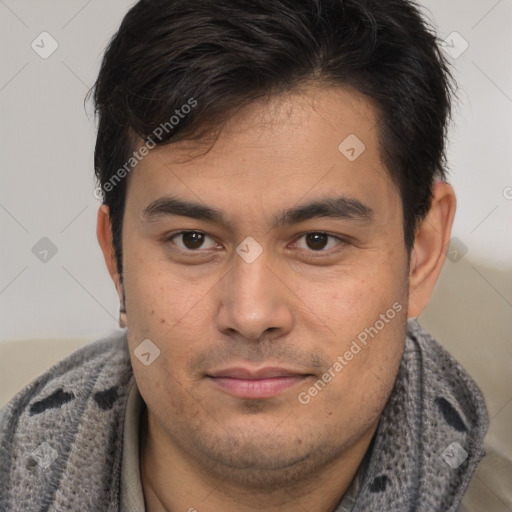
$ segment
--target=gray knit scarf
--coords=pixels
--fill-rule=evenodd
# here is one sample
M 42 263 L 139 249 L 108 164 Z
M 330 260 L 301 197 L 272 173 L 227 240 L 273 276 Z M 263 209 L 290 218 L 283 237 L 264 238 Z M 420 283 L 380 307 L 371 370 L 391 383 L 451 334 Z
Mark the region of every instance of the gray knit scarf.
M 16 395 L 5 408 L 0 423 L 0 512 L 90 511 L 116 512 L 120 510 L 120 482 L 124 416 L 129 388 L 133 375 L 127 347 L 126 330 L 121 330 L 107 338 L 90 343 L 59 362 Z M 394 389 L 380 420 L 361 485 L 350 512 L 455 512 L 483 453 L 482 444 L 488 425 L 487 413 L 480 390 L 461 367 L 415 320 L 409 320 L 405 349 Z

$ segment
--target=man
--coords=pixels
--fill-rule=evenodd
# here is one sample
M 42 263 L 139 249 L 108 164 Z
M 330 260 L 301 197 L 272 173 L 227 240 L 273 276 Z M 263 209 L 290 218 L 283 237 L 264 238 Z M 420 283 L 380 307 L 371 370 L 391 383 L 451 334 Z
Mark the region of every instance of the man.
M 455 194 L 445 179 L 444 144 L 450 108 L 451 78 L 433 35 L 415 7 L 405 0 L 196 0 L 142 1 L 130 10 L 106 52 L 94 93 L 99 119 L 95 164 L 103 203 L 98 212 L 97 237 L 120 298 L 122 330 L 67 357 L 17 395 L 6 408 L 2 424 L 0 510 L 245 511 L 456 511 L 480 458 L 488 419 L 481 393 L 467 374 L 415 321 L 427 304 L 443 264 L 455 211 Z

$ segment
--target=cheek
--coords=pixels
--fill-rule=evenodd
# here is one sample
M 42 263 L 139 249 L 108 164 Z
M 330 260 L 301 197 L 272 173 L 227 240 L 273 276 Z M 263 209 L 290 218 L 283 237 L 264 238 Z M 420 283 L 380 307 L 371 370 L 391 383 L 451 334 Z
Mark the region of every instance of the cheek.
M 393 304 L 398 303 L 401 309 L 406 309 L 407 293 L 407 281 L 403 274 L 393 273 L 388 269 L 379 268 L 372 272 L 349 273 L 310 286 L 309 293 L 304 288 L 301 292 L 310 308 L 328 329 L 334 338 L 352 339 L 367 328 L 371 327 L 379 318 L 391 309 L 389 316 L 394 319 L 398 312 L 393 308 Z
M 188 278 L 161 255 L 155 257 L 155 249 L 145 251 L 145 257 L 138 250 L 126 255 L 125 262 L 124 282 L 126 297 L 126 305 L 129 329 L 135 329 L 146 332 L 164 334 L 179 327 L 182 322 L 188 324 L 188 329 L 192 329 L 191 335 L 198 332 L 198 320 L 203 322 L 207 314 L 207 293 L 213 284 L 212 277 L 194 281 Z
M 402 354 L 406 331 L 407 311 L 407 277 L 402 265 L 395 262 L 391 265 L 376 265 L 367 267 L 357 272 L 348 272 L 341 279 L 338 275 L 330 281 L 325 282 L 310 295 L 313 301 L 312 308 L 329 328 L 329 335 L 326 339 L 316 338 L 326 355 L 325 359 L 333 366 L 338 362 L 336 368 L 330 367 L 335 376 L 326 388 L 325 399 L 327 403 L 345 403 L 348 410 L 356 410 L 364 404 L 369 415 L 373 409 L 380 407 L 391 390 Z
M 200 343 L 209 333 L 212 327 L 203 288 L 185 281 L 178 275 L 158 269 L 158 263 L 152 265 L 148 260 L 132 259 L 133 264 L 126 267 L 125 274 L 125 283 L 128 337 L 132 363 L 137 381 L 150 393 L 145 396 L 162 397 L 158 400 L 172 401 L 173 408 L 180 410 L 180 384 L 186 381 L 185 369 Z M 160 350 L 158 358 L 149 366 L 145 366 L 134 356 L 134 351 L 144 339 L 150 339 Z
M 134 373 L 138 388 L 141 395 L 149 408 L 162 425 L 167 423 L 165 417 L 173 416 L 178 417 L 190 415 L 191 409 L 191 400 L 187 400 L 187 396 L 179 382 L 179 376 L 175 373 L 172 374 L 166 370 L 167 366 L 162 360 L 162 355 L 157 363 L 156 360 L 151 367 L 143 367 L 134 361 Z
M 403 351 L 406 332 L 406 314 L 404 309 L 382 326 L 373 322 L 362 329 L 360 338 L 366 340 L 363 344 L 357 336 L 340 342 L 335 350 L 329 350 L 333 365 L 330 371 L 335 375 L 315 399 L 318 414 L 328 411 L 333 412 L 333 425 L 346 425 L 348 430 L 358 431 L 378 418 L 392 390 Z

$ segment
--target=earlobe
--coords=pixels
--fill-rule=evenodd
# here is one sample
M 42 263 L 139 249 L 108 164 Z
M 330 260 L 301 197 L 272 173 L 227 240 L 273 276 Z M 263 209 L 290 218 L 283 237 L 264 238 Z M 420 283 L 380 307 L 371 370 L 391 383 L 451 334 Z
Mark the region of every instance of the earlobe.
M 427 214 L 417 227 L 414 245 L 411 253 L 409 277 L 409 299 L 408 316 L 412 318 L 418 317 L 427 305 L 429 301 L 445 260 L 446 253 L 451 235 L 451 230 L 456 208 L 456 198 L 452 187 L 448 183 L 439 182 L 434 187 L 431 206 Z

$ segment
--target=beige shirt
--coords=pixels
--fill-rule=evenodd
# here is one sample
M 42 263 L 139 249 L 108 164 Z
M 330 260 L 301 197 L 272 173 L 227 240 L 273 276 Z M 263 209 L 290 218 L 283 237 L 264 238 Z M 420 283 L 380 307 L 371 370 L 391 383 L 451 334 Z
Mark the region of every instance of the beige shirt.
M 146 512 L 143 491 L 140 474 L 140 459 L 139 455 L 140 437 L 140 421 L 142 409 L 145 406 L 134 379 L 130 389 L 125 416 L 123 429 L 124 435 L 121 474 L 121 501 L 120 508 L 121 512 Z M 349 510 L 359 489 L 364 469 L 360 467 L 355 477 L 337 508 L 335 512 L 344 512 Z
M 120 508 L 121 512 L 146 512 L 140 473 L 139 443 L 140 419 L 142 407 L 145 406 L 134 379 L 129 393 L 124 422 L 123 447 L 121 474 L 121 497 Z

